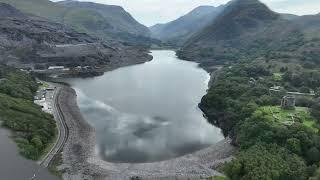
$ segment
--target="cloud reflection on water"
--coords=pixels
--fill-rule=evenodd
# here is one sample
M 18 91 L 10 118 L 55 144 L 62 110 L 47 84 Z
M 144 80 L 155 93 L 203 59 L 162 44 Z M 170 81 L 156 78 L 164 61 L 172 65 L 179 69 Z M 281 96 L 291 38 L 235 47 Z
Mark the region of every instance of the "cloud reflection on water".
M 168 159 L 201 149 L 215 143 L 223 138 L 219 129 L 209 124 L 202 116 L 202 112 L 198 109 L 197 105 L 206 90 L 208 75 L 205 71 L 197 67 L 195 63 L 182 61 L 176 59 L 172 51 L 153 51 L 154 60 L 145 64 L 123 68 L 106 73 L 104 76 L 87 80 L 75 80 L 71 81 L 72 86 L 76 89 L 78 96 L 78 102 L 81 110 L 84 116 L 88 121 L 97 131 L 97 153 L 105 160 L 116 162 L 149 162 Z

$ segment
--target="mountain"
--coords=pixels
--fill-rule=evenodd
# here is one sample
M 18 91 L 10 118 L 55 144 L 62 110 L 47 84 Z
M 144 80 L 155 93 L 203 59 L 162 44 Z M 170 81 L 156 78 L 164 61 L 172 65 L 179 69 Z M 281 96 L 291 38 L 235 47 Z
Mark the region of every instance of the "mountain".
M 298 15 L 290 14 L 280 14 L 280 15 L 283 19 L 290 20 L 294 20 L 300 17 Z
M 298 25 L 295 21 L 291 21 L 281 18 L 281 15 L 272 11 L 264 4 L 257 0 L 235 0 L 227 6 L 223 12 L 209 25 L 191 37 L 177 53 L 179 57 L 188 60 L 198 61 L 204 66 L 210 66 L 216 64 L 222 64 L 234 61 L 245 60 L 259 58 L 273 58 L 293 60 L 296 59 L 316 59 L 313 53 L 318 52 L 315 48 L 310 48 L 311 45 L 316 43 L 311 40 L 307 40 L 303 31 L 303 27 Z M 320 47 L 316 45 L 314 47 Z
M 256 0 L 238 0 L 228 6 L 228 7 L 223 14 L 217 18 L 214 22 L 192 38 L 193 43 L 201 42 L 202 43 L 211 44 L 215 41 L 223 40 L 227 40 L 239 37 L 243 35 L 250 34 L 266 26 L 280 17 L 277 14 L 268 9 L 265 5 Z
M 49 20 L 65 24 L 80 32 L 83 32 L 107 40 L 119 40 L 131 45 L 142 45 L 149 41 L 149 37 L 150 33 L 147 27 L 144 26 L 139 23 L 127 12 L 122 8 L 118 6 L 112 6 L 93 3 L 72 1 L 64 1 L 56 3 L 46 0 L 30 0 L 26 1 L 16 0 L 0 0 L 0 1 L 11 5 L 24 12 L 32 14 L 49 19 Z
M 28 67 L 33 68 L 37 66 L 41 66 L 46 67 L 56 65 L 63 65 L 67 67 L 86 66 L 97 66 L 111 68 L 129 64 L 141 63 L 151 59 L 150 58 L 145 51 L 125 46 L 116 42 L 105 42 L 84 33 L 80 33 L 59 23 L 51 22 L 43 18 L 23 13 L 8 4 L 0 3 L 0 63 L 8 64 L 18 67 Z
M 63 15 L 67 9 L 62 6 L 48 0 L 28 0 L 24 1 L 20 0 L 0 0 L 0 2 L 2 2 L 10 5 L 22 11 L 23 12 L 32 14 L 49 19 L 56 22 L 63 22 Z
M 73 8 L 78 8 L 95 11 L 95 12 L 100 13 L 105 20 L 111 25 L 112 23 L 114 29 L 117 31 L 122 32 L 127 32 L 138 36 L 141 35 L 149 35 L 150 32 L 149 32 L 148 28 L 136 21 L 129 13 L 125 11 L 122 7 L 113 5 L 107 5 L 99 4 L 91 2 L 82 2 L 69 0 L 67 1 L 61 1 L 57 3 L 66 6 L 64 7 Z
M 65 15 L 64 20 L 65 23 L 72 25 L 78 30 L 90 30 L 87 32 L 92 32 L 100 37 L 109 37 L 112 39 L 121 40 L 125 40 L 129 42 L 138 42 L 143 43 L 142 39 L 143 40 L 147 40 L 150 35 L 150 32 L 148 28 L 137 21 L 127 12 L 120 6 L 99 4 L 91 2 L 82 2 L 70 0 L 57 2 L 58 4 L 68 8 Z
M 0 6 L 0 17 L 21 18 L 25 18 L 26 16 L 22 13 L 16 9 L 11 6 L 7 4 L 1 3 Z
M 223 6 L 216 7 L 210 6 L 201 6 L 196 8 L 187 14 L 175 20 L 165 24 L 157 24 L 149 28 L 151 32 L 151 36 L 156 39 L 162 40 L 164 42 L 171 44 L 180 45 L 184 43 L 184 41 L 190 37 L 196 32 L 203 28 L 216 18 L 216 16 L 223 10 Z
M 320 36 L 320 14 L 316 14 L 318 15 L 307 15 L 298 17 L 293 20 L 293 23 L 297 24 L 304 33 L 308 39 L 313 38 L 319 38 Z

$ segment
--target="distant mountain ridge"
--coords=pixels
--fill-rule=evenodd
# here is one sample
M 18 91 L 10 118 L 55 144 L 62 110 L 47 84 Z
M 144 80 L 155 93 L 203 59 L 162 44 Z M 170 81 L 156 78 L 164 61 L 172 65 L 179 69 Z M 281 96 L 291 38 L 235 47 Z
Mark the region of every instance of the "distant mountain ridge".
M 65 22 L 71 25 L 74 24 L 81 24 L 81 27 L 74 27 L 79 30 L 86 29 L 99 35 L 99 37 L 107 37 L 113 39 L 120 40 L 126 40 L 129 42 L 139 42 L 141 38 L 146 40 L 150 36 L 150 32 L 148 28 L 137 21 L 127 12 L 120 6 L 99 4 L 91 2 L 87 2 L 73 1 L 67 0 L 69 1 L 63 1 L 57 2 L 58 4 L 68 8 L 65 16 L 70 18 L 65 18 Z M 91 21 L 94 19 L 86 18 L 87 14 L 95 17 L 96 24 Z M 78 18 L 82 18 L 77 20 L 74 16 L 78 16 Z M 79 20 L 83 22 L 79 23 Z M 132 44 L 136 45 L 135 43 Z
M 0 3 L 0 17 L 5 18 L 3 17 L 14 18 L 25 18 L 26 16 L 22 13 L 13 7 L 8 4 L 2 3 Z
M 243 35 L 251 31 L 255 31 L 261 27 L 274 21 L 279 18 L 278 14 L 271 11 L 268 7 L 256 0 L 237 0 L 230 4 L 220 16 L 208 26 L 192 38 L 192 43 L 196 43 L 197 41 L 201 41 L 201 43 L 211 43 L 214 41 L 224 40 L 234 38 L 238 36 Z
M 318 15 L 307 15 L 298 17 L 293 20 L 293 23 L 297 24 L 301 30 L 305 33 L 308 38 L 320 38 L 320 14 L 316 14 Z
M 84 33 L 80 33 L 62 24 L 54 22 L 51 22 L 46 19 L 22 13 L 10 5 L 4 3 L 0 3 L 0 16 L 0 63 L 11 65 L 17 67 L 26 67 L 33 68 L 36 66 L 48 67 L 46 66 L 62 65 L 67 67 L 86 66 L 96 67 L 96 66 L 113 68 L 126 65 L 144 62 L 150 60 L 150 56 L 142 49 L 128 47 L 116 42 L 106 42 Z
M 312 55 L 320 50 L 316 48 L 309 48 L 312 45 L 317 48 L 316 41 L 307 40 L 307 33 L 305 30 L 315 22 L 314 16 L 309 17 L 310 21 L 313 19 L 312 23 L 306 24 L 306 17 L 296 17 L 290 20 L 285 19 L 279 14 L 272 11 L 264 4 L 257 0 L 236 0 L 231 2 L 220 15 L 210 24 L 190 38 L 177 53 L 180 58 L 188 60 L 198 61 L 204 66 L 208 66 L 216 64 L 226 63 L 243 59 L 250 59 L 267 57 L 276 56 L 288 59 L 311 59 L 314 61 L 316 56 Z
M 122 41 L 128 44 L 135 45 L 145 45 L 149 40 L 150 31 L 144 26 L 139 23 L 127 12 L 123 8 L 116 6 L 105 5 L 93 3 L 73 1 L 62 1 L 55 3 L 48 0 L 28 0 L 24 1 L 18 0 L 0 0 L 0 1 L 11 5 L 24 12 L 32 14 L 49 19 L 49 20 L 65 24 L 80 32 L 84 32 L 102 39 Z
M 290 14 L 281 14 L 281 17 L 284 19 L 289 20 L 293 20 L 297 18 L 299 18 L 299 16 L 298 15 Z
M 212 21 L 213 21 L 216 16 L 223 10 L 224 6 L 215 7 L 213 6 L 199 6 L 187 14 L 175 20 L 165 24 L 157 24 L 149 28 L 151 32 L 151 37 L 162 40 L 164 42 L 173 44 L 177 45 L 181 45 L 189 38 L 195 33 L 203 28 Z
M 64 7 L 75 8 L 80 8 L 93 10 L 100 13 L 109 23 L 110 24 L 114 24 L 113 28 L 119 31 L 127 32 L 132 34 L 139 35 L 149 36 L 150 32 L 147 27 L 141 24 L 137 21 L 127 12 L 120 6 L 110 5 L 99 4 L 91 2 L 84 2 L 68 0 L 69 1 L 60 1 L 56 3 L 66 6 Z

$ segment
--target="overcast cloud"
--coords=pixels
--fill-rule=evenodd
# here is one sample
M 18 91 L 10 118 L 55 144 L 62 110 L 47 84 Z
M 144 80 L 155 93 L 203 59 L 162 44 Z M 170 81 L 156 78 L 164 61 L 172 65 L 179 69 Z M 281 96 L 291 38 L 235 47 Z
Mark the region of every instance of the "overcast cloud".
M 175 19 L 185 14 L 193 9 L 198 6 L 203 5 L 211 5 L 216 6 L 227 3 L 230 0 L 80 0 L 83 1 L 90 1 L 98 3 L 114 5 L 119 5 L 125 8 L 136 19 L 141 23 L 149 26 L 158 23 L 164 23 Z M 277 12 L 286 13 L 290 13 L 300 15 L 311 14 L 315 14 L 320 12 L 320 0 L 260 0 L 265 3 L 272 9 Z

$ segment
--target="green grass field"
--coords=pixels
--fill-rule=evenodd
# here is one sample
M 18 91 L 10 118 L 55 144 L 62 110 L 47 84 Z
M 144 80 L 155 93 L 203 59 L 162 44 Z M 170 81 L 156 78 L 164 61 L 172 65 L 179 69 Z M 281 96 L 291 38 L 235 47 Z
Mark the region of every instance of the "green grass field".
M 315 122 L 315 120 L 311 117 L 309 109 L 304 107 L 296 107 L 295 110 L 285 110 L 283 109 L 279 106 L 264 106 L 259 108 L 256 112 L 257 113 L 259 112 L 264 114 L 267 119 L 271 121 L 287 125 L 291 125 L 296 122 L 298 122 L 302 123 L 308 127 L 312 128 L 316 130 L 318 129 L 314 128 Z
M 282 74 L 280 73 L 274 73 L 273 76 L 275 81 L 281 81 L 282 79 Z
M 41 83 L 41 86 L 39 87 L 44 88 L 49 88 L 49 84 L 45 83 Z

